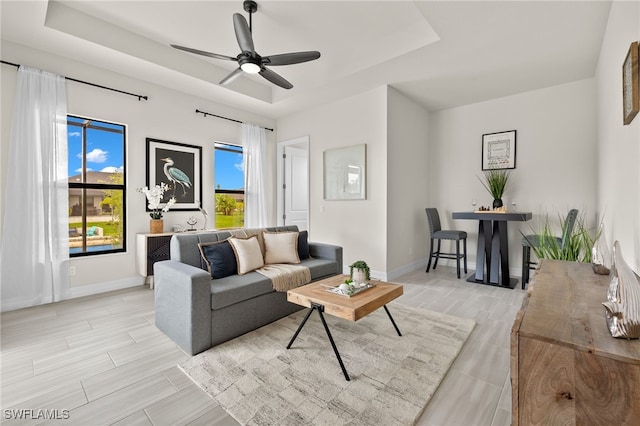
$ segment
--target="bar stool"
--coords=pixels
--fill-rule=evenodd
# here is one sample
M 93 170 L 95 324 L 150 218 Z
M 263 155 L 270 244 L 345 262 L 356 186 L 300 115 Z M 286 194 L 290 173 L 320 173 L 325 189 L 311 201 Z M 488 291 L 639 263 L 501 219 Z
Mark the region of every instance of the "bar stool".
M 529 270 L 534 269 L 537 263 L 530 260 L 532 247 L 536 248 L 548 243 L 545 240 L 544 236 L 532 234 L 524 236 L 522 240 L 523 253 L 522 274 L 522 289 L 525 289 L 525 285 L 529 282 Z M 575 223 L 577 219 L 578 211 L 577 209 L 570 209 L 563 225 L 563 232 L 562 237 L 554 237 L 559 248 L 563 249 L 570 239 L 572 234 Z
M 438 212 L 436 208 L 427 208 L 425 209 L 428 220 L 430 229 L 430 251 L 426 274 L 430 269 L 432 259 L 435 257 L 433 268 L 435 270 L 439 258 L 452 259 L 456 259 L 457 269 L 457 277 L 461 278 L 460 265 L 460 260 L 464 259 L 464 272 L 467 273 L 467 246 L 466 242 L 467 234 L 465 231 L 451 230 L 442 230 Z M 441 240 L 456 240 L 456 253 L 441 253 Z M 460 241 L 463 241 L 463 254 L 460 253 Z M 434 252 L 434 240 L 437 240 L 437 250 Z

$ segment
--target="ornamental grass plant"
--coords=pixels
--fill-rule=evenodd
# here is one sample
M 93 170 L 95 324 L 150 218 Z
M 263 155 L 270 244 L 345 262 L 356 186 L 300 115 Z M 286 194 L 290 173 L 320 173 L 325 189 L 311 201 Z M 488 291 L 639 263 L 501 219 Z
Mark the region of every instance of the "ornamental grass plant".
M 592 263 L 592 250 L 600 232 L 601 227 L 588 228 L 585 222 L 584 214 L 580 214 L 576 220 L 574 227 L 570 235 L 567 237 L 564 245 L 562 245 L 562 238 L 557 236 L 553 226 L 550 224 L 548 215 L 546 215 L 543 223 L 538 230 L 532 227 L 532 234 L 537 235 L 537 241 L 529 241 L 532 250 L 538 259 L 550 259 L 571 261 L 587 263 Z M 558 215 L 561 227 L 561 235 L 565 235 L 569 224 L 565 217 Z
M 484 180 L 480 179 L 481 182 L 487 191 L 491 194 L 494 199 L 501 199 L 505 191 L 506 186 L 509 180 L 510 174 L 508 170 L 502 169 L 492 169 L 484 172 Z

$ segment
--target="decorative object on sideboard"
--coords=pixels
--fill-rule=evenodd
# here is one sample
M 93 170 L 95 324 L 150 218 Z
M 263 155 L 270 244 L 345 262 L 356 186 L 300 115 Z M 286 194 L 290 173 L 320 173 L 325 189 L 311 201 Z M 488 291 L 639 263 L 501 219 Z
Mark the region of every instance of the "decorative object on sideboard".
M 487 134 L 482 134 L 482 170 L 507 169 L 515 169 L 516 165 L 516 130 L 505 131 Z
M 196 225 L 198 221 L 196 217 L 194 216 L 192 216 L 187 219 L 187 224 L 190 226 L 188 230 L 190 231 L 194 231 L 195 229 L 195 225 Z
M 484 172 L 484 180 L 480 179 L 482 184 L 492 196 L 494 198 L 492 206 L 495 211 L 503 206 L 502 197 L 505 191 L 510 175 L 509 170 L 499 169 L 492 169 Z
M 148 203 L 147 207 L 150 211 L 150 215 L 151 219 L 150 224 L 150 233 L 163 233 L 163 222 L 162 218 L 164 213 L 165 213 L 174 205 L 176 201 L 175 197 L 170 198 L 165 205 L 161 209 L 160 205 L 164 194 L 170 187 L 164 183 L 162 183 L 150 189 L 148 187 L 138 188 L 137 191 L 143 193 L 146 197 Z
M 600 223 L 600 228 L 597 234 L 597 238 L 592 249 L 592 268 L 595 273 L 601 275 L 609 275 L 611 266 L 611 256 L 604 230 L 604 224 Z
M 620 338 L 635 339 L 640 338 L 640 277 L 631 269 L 622 256 L 619 242 L 615 241 L 613 248 L 613 260 L 611 272 L 611 279 L 607 294 L 607 302 L 602 303 L 606 310 L 605 315 L 608 329 L 613 337 Z
M 365 261 L 359 260 L 353 263 L 349 266 L 350 270 L 350 278 L 354 283 L 359 284 L 364 282 L 368 282 L 370 279 L 370 269 Z
M 204 220 L 202 229 L 205 230 L 207 229 L 207 224 L 208 214 L 207 210 L 203 208 L 201 203 L 198 199 L 197 201 L 199 208 L 199 209 L 203 216 L 203 220 Z
M 630 46 L 622 68 L 623 102 L 623 124 L 626 125 L 631 123 L 636 115 L 640 110 L 640 91 L 639 42 L 632 42 Z

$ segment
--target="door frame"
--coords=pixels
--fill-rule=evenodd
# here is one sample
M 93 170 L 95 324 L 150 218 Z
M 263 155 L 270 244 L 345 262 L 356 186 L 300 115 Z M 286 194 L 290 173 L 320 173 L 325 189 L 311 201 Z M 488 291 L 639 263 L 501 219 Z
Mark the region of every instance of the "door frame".
M 308 135 L 288 140 L 278 142 L 277 145 L 276 161 L 277 179 L 276 183 L 277 193 L 276 201 L 277 209 L 276 208 L 277 225 L 281 227 L 284 223 L 283 217 L 284 213 L 284 193 L 283 189 L 284 181 L 284 166 L 283 155 L 286 146 L 293 146 L 305 149 L 307 153 L 306 157 L 307 167 L 307 194 L 309 194 L 310 184 L 309 176 L 310 172 L 309 168 L 310 164 L 310 139 Z M 307 203 L 307 222 L 309 230 L 311 229 L 309 210 L 310 201 L 308 196 Z

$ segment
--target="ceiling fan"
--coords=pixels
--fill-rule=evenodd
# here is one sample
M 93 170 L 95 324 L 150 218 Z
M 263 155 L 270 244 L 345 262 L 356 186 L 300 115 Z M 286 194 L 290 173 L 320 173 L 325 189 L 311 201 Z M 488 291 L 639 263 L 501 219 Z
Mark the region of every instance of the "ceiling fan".
M 257 3 L 252 0 L 244 0 L 243 5 L 244 10 L 249 13 L 249 25 L 243 15 L 236 12 L 233 16 L 234 29 L 241 53 L 234 57 L 209 52 L 182 46 L 171 44 L 173 48 L 196 54 L 218 59 L 236 61 L 240 66 L 221 80 L 219 84 L 224 85 L 234 81 L 244 72 L 251 74 L 258 74 L 274 84 L 286 89 L 290 89 L 294 86 L 281 76 L 265 66 L 272 66 L 291 65 L 316 60 L 321 56 L 319 51 L 309 51 L 289 53 L 266 56 L 260 56 L 255 50 L 251 30 L 252 14 L 257 11 Z

